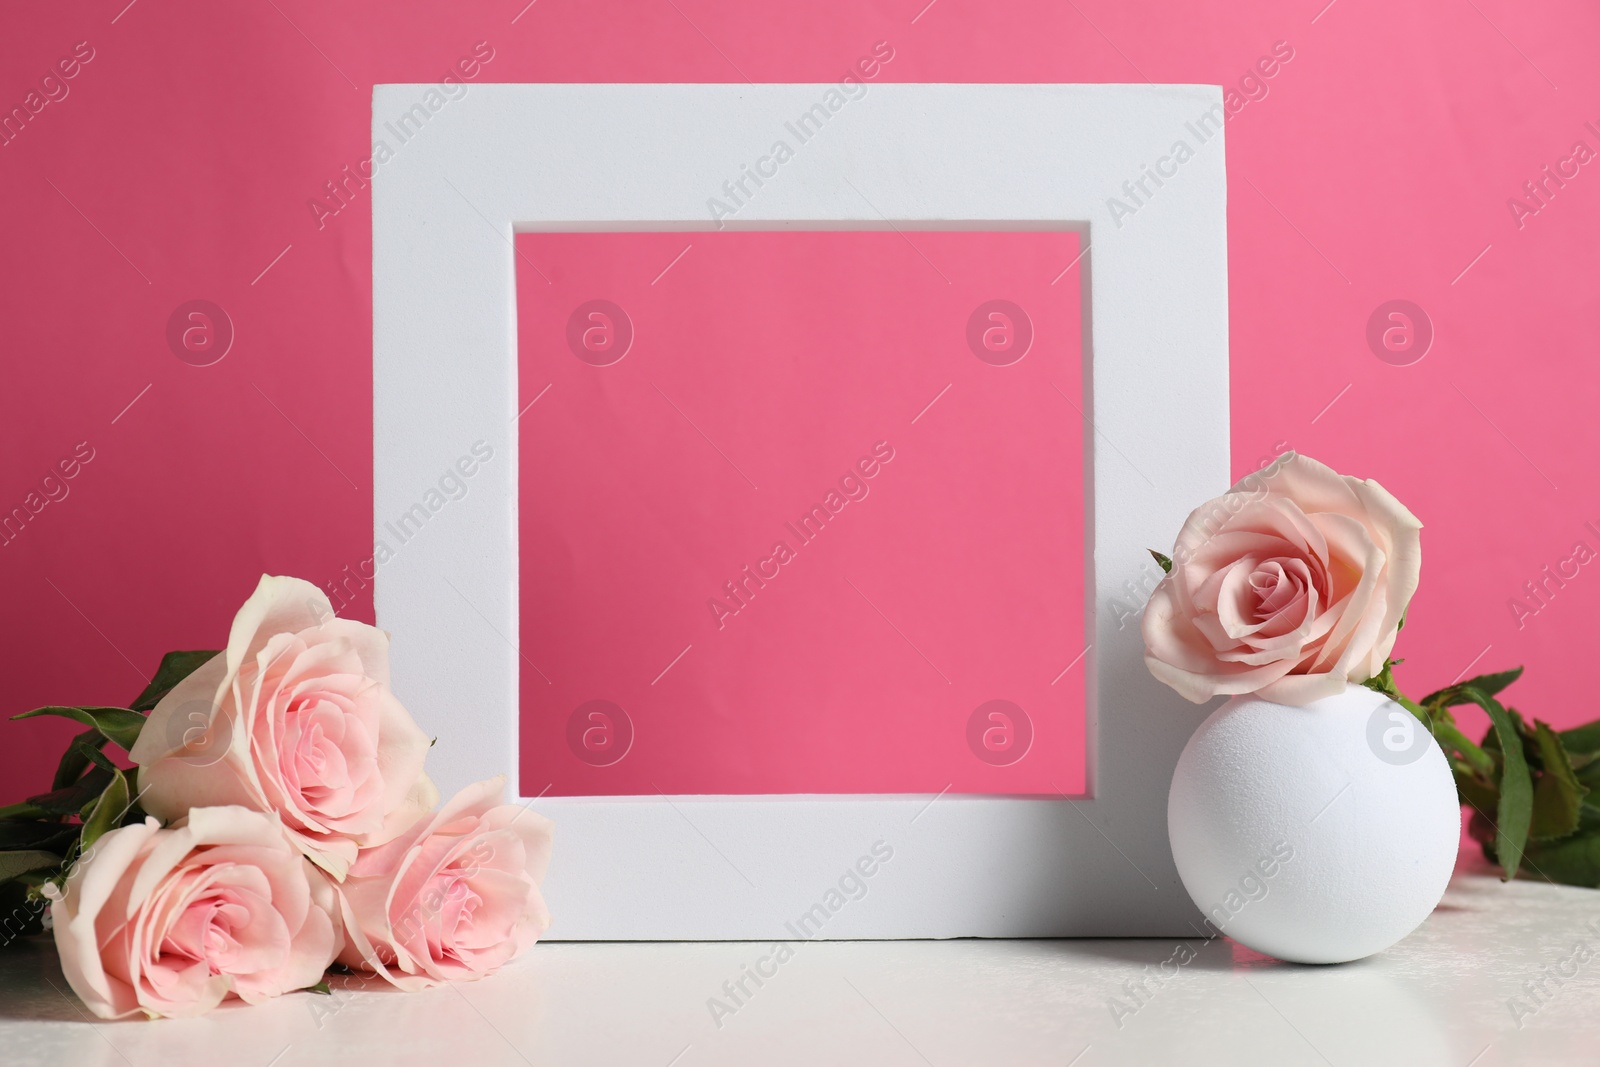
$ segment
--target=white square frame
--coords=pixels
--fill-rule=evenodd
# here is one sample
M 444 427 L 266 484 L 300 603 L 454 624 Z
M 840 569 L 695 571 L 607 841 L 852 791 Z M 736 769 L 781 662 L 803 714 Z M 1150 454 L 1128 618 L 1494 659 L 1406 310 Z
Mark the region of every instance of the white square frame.
M 794 940 L 787 923 L 811 912 L 874 842 L 894 850 L 892 860 L 877 865 L 864 896 L 830 912 L 816 936 L 831 938 L 994 936 L 1190 936 L 1198 916 L 1177 878 L 1166 837 L 1166 793 L 1178 752 L 1204 714 L 1149 677 L 1136 622 L 1126 618 L 1152 576 L 1145 548 L 1167 546 L 1190 508 L 1229 485 L 1225 167 L 1220 89 L 1206 86 L 873 84 L 796 153 L 732 220 L 742 228 L 1074 228 L 1082 231 L 1088 577 L 1087 734 L 1089 798 L 1070 800 L 975 796 L 542 797 L 533 804 L 557 822 L 556 854 L 546 887 L 557 939 Z M 471 479 L 469 491 L 377 569 L 377 623 L 394 634 L 394 687 L 437 743 L 429 769 L 444 792 L 499 773 L 518 794 L 518 636 L 516 230 L 713 230 L 707 200 L 832 87 L 823 85 L 476 85 L 380 164 L 373 180 L 375 529 L 406 510 L 476 440 L 496 450 Z M 373 140 L 394 140 L 382 124 L 424 98 L 431 85 L 379 85 L 374 90 Z M 1175 163 L 1178 140 L 1193 154 Z

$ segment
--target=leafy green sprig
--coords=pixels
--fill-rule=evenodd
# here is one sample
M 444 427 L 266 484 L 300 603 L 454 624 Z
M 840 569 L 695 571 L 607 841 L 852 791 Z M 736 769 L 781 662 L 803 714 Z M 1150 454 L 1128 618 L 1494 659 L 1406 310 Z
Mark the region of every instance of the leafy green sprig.
M 60 760 L 49 791 L 0 808 L 0 944 L 40 929 L 45 900 L 60 889 L 74 865 L 91 851 L 98 839 L 111 830 L 142 821 L 146 816 L 138 804 L 134 770 L 120 766 L 104 751 L 108 745 L 130 751 L 147 721 L 147 714 L 168 692 L 218 651 L 173 651 L 163 657 L 152 680 L 127 707 L 77 706 L 46 706 L 13 716 L 14 720 L 50 716 L 70 719 L 88 727 L 72 739 Z
M 1393 680 L 1393 667 L 1401 661 L 1390 660 L 1379 675 L 1363 684 L 1403 705 L 1427 726 L 1450 762 L 1461 802 L 1474 810 L 1467 829 L 1507 880 L 1520 875 L 1557 883 L 1600 888 L 1600 766 L 1600 720 L 1560 732 L 1536 718 L 1530 723 L 1514 708 L 1505 707 L 1497 697 L 1524 672 L 1521 667 L 1477 677 L 1445 687 L 1415 702 L 1404 695 Z M 1491 723 L 1481 743 L 1474 743 L 1460 730 L 1451 708 L 1474 704 L 1486 713 Z

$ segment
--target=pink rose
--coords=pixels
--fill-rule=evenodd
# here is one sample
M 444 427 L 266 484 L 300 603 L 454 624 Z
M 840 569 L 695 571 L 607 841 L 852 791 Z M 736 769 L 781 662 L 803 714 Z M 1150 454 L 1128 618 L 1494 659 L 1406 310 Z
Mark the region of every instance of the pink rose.
M 552 825 L 546 818 L 517 805 L 497 805 L 504 779 L 496 778 L 466 787 L 432 817 L 386 845 L 363 850 L 340 889 L 347 942 L 339 961 L 357 970 L 376 972 L 403 989 L 423 988 L 444 981 L 482 977 L 539 939 L 551 921 L 539 888 L 549 861 Z
M 193 806 L 235 805 L 278 814 L 293 843 L 337 878 L 341 878 L 361 847 L 390 841 L 428 811 L 439 799 L 422 768 L 430 742 L 389 689 L 388 637 L 372 626 L 335 618 L 327 598 L 313 585 L 295 578 L 265 576 L 235 617 L 226 649 L 186 678 L 155 706 L 130 754 L 139 769 L 142 808 L 163 819 L 176 819 Z
M 50 912 L 61 965 L 68 982 L 95 1015 L 106 1018 L 197 1015 L 211 1009 L 230 993 L 252 1003 L 316 984 L 341 947 L 342 934 L 333 916 L 337 901 L 330 882 L 287 841 L 276 818 L 237 807 L 195 808 L 182 826 L 163 830 L 154 818 L 105 833 L 74 868 Z
M 1288 451 L 1267 468 L 1240 481 L 1228 493 L 1193 511 L 1177 538 L 1170 574 L 1157 585 L 1141 621 L 1150 672 L 1197 704 L 1217 695 L 1255 692 L 1269 700 L 1299 706 L 1343 691 L 1347 682 L 1362 682 L 1380 673 L 1393 647 L 1401 620 L 1419 581 L 1421 523 L 1378 483 L 1342 476 L 1314 460 Z

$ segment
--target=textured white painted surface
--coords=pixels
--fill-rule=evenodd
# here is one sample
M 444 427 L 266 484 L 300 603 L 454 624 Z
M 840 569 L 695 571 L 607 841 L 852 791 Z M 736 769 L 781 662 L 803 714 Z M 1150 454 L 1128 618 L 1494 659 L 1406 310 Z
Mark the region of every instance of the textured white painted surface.
M 1191 507 L 1229 485 L 1225 137 L 1216 133 L 1134 218 L 1112 219 L 1106 199 L 1221 103 L 1215 85 L 875 85 L 738 212 L 740 228 L 1076 228 L 1086 235 L 1084 445 L 1092 476 L 1087 656 L 1090 799 L 902 796 L 541 798 L 534 806 L 559 824 L 548 895 L 564 938 L 774 938 L 875 841 L 897 850 L 869 896 L 828 920 L 827 937 L 1177 935 L 1198 917 L 1176 881 L 1165 830 L 1165 788 L 1182 743 L 1204 714 L 1149 677 L 1129 605 L 1154 578 L 1146 547 L 1168 544 Z M 490 443 L 498 457 L 475 475 L 471 492 L 381 567 L 374 590 L 378 624 L 393 633 L 394 686 L 424 728 L 439 738 L 428 769 L 445 792 L 501 772 L 517 783 L 518 579 L 514 230 L 712 229 L 705 201 L 818 96 L 815 85 L 505 85 L 480 85 L 433 121 L 373 179 L 375 523 L 401 513 L 475 440 Z M 378 85 L 375 116 L 417 99 L 419 86 Z M 1052 675 L 1084 650 L 1064 647 Z
M 804 944 L 718 1028 L 706 1002 L 771 951 L 763 942 L 544 944 L 487 981 L 419 993 L 355 992 L 329 999 L 298 993 L 257 1008 L 228 1008 L 203 1019 L 93 1025 L 83 1020 L 46 942 L 0 949 L 0 1059 L 9 1067 L 179 1067 L 191 1064 L 290 1067 L 371 1065 L 737 1067 L 835 1064 L 865 1067 L 1044 1067 L 1176 1064 L 1182 1067 L 1500 1067 L 1595 1063 L 1600 1041 L 1600 893 L 1524 882 L 1503 886 L 1489 874 L 1461 872 L 1438 909 L 1415 934 L 1384 953 L 1354 964 L 1309 968 L 1268 960 L 1230 941 L 1172 940 L 828 942 Z M 1526 990 L 1565 961 L 1580 940 L 1596 955 L 1565 982 L 1546 981 L 1539 1003 Z M 1157 979 L 1181 945 L 1194 956 Z M 1474 848 L 1462 866 L 1483 870 Z
M 1230 699 L 1198 728 L 1179 758 L 1169 798 L 1169 829 L 1174 857 L 1185 888 L 1215 927 L 1260 952 L 1301 963 L 1333 963 L 1359 959 L 1394 945 L 1426 919 L 1443 894 L 1456 860 L 1460 821 L 1456 791 L 1446 758 L 1429 733 L 1401 706 L 1366 688 L 1351 685 L 1344 693 L 1297 709 L 1248 696 Z

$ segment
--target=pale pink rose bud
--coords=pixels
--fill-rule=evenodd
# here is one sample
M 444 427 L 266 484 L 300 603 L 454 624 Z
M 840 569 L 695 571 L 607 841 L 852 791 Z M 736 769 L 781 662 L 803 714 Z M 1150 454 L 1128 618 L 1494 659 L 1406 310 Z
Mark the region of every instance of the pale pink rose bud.
M 53 932 L 65 978 L 91 1011 L 102 1018 L 199 1015 L 231 994 L 252 1003 L 316 984 L 342 946 L 342 932 L 335 918 L 336 899 L 329 880 L 287 841 L 276 818 L 237 807 L 196 808 L 181 825 L 163 830 L 154 818 L 108 832 L 79 861 L 50 907 Z
M 156 705 L 129 755 L 139 766 L 140 806 L 162 819 L 177 819 L 193 806 L 235 805 L 278 814 L 292 842 L 337 879 L 342 877 L 360 847 L 388 842 L 432 808 L 438 798 L 422 767 L 431 742 L 389 689 L 388 635 L 369 625 L 336 618 L 325 595 L 309 583 L 294 578 L 265 576 L 235 617 L 226 649 L 182 681 Z
M 1196 509 L 1182 528 L 1173 551 L 1171 572 L 1156 587 L 1141 619 L 1148 667 L 1154 676 L 1191 701 L 1251 692 L 1273 701 L 1297 706 L 1343 692 L 1348 682 L 1360 683 L 1380 674 L 1393 648 L 1401 620 L 1419 581 L 1421 522 L 1376 482 L 1342 476 L 1314 460 L 1287 451 L 1268 467 L 1244 478 L 1226 494 Z
M 400 988 L 417 989 L 445 981 L 480 978 L 538 940 L 551 921 L 539 888 L 550 856 L 552 823 L 522 806 L 498 804 L 504 780 L 497 778 L 466 787 L 435 814 L 387 845 L 363 850 L 340 889 L 347 944 L 339 960 L 354 969 L 379 974 Z

